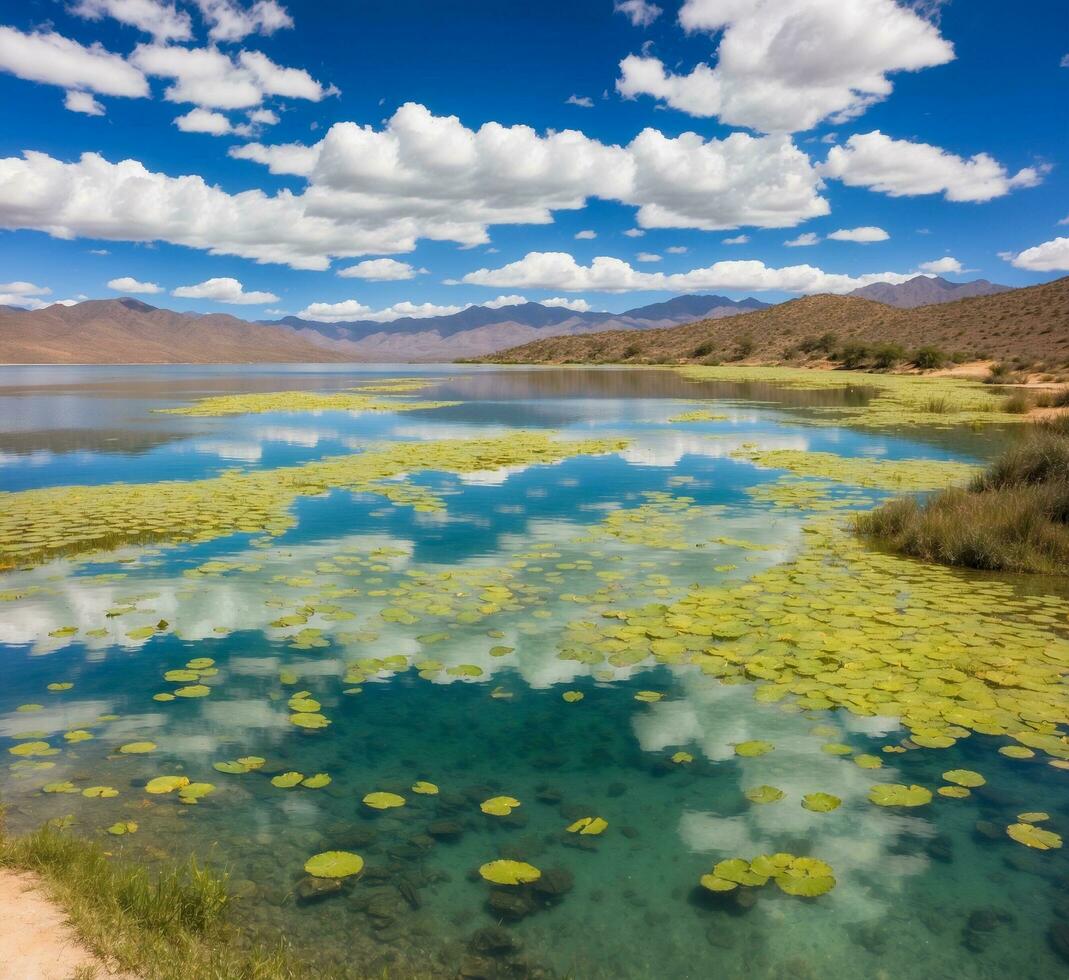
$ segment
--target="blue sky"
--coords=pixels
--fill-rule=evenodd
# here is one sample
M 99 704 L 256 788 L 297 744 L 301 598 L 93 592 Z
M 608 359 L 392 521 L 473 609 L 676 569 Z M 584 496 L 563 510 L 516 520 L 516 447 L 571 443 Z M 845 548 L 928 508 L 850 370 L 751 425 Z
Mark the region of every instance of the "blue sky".
M 687 291 L 776 299 L 928 271 L 1026 286 L 1069 272 L 1066 112 L 1069 93 L 1069 14 L 1060 2 L 840 0 L 603 0 L 502 4 L 497 0 L 367 0 L 358 4 L 257 0 L 28 0 L 0 12 L 0 228 L 0 303 L 36 306 L 60 300 L 132 294 L 157 305 L 262 318 L 281 312 L 336 319 L 436 313 L 486 301 L 547 300 L 580 308 L 621 310 Z

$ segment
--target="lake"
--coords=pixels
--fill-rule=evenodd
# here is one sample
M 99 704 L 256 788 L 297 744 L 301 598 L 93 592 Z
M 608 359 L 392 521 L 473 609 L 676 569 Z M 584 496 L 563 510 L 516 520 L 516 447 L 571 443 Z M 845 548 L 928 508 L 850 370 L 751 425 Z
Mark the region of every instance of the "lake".
M 667 369 L 295 365 L 242 367 L 0 367 L 0 784 L 9 832 L 27 832 L 50 820 L 148 865 L 190 855 L 229 873 L 241 921 L 254 936 L 284 936 L 309 963 L 367 974 L 503 977 L 1039 978 L 1065 974 L 1069 947 L 1069 862 L 1047 835 L 1069 830 L 1069 747 L 1064 739 L 1069 633 L 1065 587 L 1046 579 L 958 573 L 870 551 L 849 532 L 849 513 L 906 490 L 934 488 L 982 464 L 1014 437 L 1013 426 L 870 424 L 879 388 L 687 377 Z M 361 874 L 310 876 L 304 864 L 327 851 L 360 855 Z M 492 882 L 498 872 L 538 878 L 514 886 Z M 341 398 L 300 406 L 289 391 Z

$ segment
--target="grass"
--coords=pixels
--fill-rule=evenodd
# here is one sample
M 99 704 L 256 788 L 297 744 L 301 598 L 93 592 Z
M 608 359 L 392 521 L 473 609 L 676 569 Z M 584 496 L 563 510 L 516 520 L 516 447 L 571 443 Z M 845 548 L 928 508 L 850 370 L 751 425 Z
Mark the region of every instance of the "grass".
M 292 980 L 309 976 L 308 964 L 297 964 L 283 946 L 254 948 L 231 921 L 231 902 L 225 878 L 192 862 L 172 866 L 156 875 L 133 863 L 112 857 L 101 845 L 46 827 L 24 837 L 7 837 L 0 823 L 0 867 L 35 872 L 43 880 L 51 898 L 68 913 L 71 924 L 90 950 L 109 965 L 150 980 Z M 331 975 L 317 970 L 318 978 Z
M 1063 417 L 1034 425 L 1024 439 L 1004 453 L 986 472 L 976 477 L 968 487 L 946 489 L 921 502 L 914 498 L 897 499 L 856 518 L 858 533 L 902 553 L 943 564 L 998 571 L 1069 574 L 1069 418 Z

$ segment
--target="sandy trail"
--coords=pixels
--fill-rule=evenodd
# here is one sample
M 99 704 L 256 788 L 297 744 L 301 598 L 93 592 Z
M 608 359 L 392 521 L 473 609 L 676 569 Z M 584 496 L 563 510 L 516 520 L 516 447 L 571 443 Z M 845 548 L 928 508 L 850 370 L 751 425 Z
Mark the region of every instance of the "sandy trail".
M 0 980 L 70 980 L 75 976 L 92 977 L 98 980 L 120 976 L 105 968 L 101 961 L 86 949 L 66 920 L 64 912 L 48 898 L 35 874 L 0 871 Z

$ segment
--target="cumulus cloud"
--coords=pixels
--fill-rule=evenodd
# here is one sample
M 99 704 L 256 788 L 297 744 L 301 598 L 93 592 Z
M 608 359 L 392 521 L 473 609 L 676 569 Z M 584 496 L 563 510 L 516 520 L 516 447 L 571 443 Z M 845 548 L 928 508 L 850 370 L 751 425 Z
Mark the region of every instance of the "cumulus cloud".
M 247 7 L 236 0 L 195 0 L 203 18 L 210 27 L 208 36 L 215 41 L 238 41 L 254 33 L 270 35 L 280 29 L 293 27 L 293 21 L 287 10 L 274 0 L 257 0 Z
M 919 271 L 936 275 L 961 273 L 966 271 L 960 261 L 950 256 L 946 256 L 939 259 L 921 263 L 919 266 Z
M 643 237 L 646 232 L 639 228 L 632 228 L 624 231 L 623 234 L 628 237 L 634 238 Z
M 148 82 L 141 71 L 129 64 L 119 55 L 109 52 L 98 43 L 86 47 L 57 33 L 47 32 L 24 33 L 10 27 L 0 26 L 0 69 L 29 81 L 55 85 L 68 89 L 124 97 L 143 97 L 149 94 Z
M 221 113 L 199 108 L 195 108 L 183 115 L 175 118 L 174 123 L 178 129 L 184 132 L 205 133 L 218 136 L 228 134 L 233 130 L 229 119 Z
M 787 227 L 828 212 L 819 177 L 806 154 L 785 137 L 754 137 L 740 132 L 719 140 L 688 133 L 672 138 L 647 128 L 625 147 L 604 144 L 573 130 L 540 134 L 528 127 L 490 123 L 471 131 L 454 117 L 436 117 L 422 106 L 407 103 L 381 129 L 339 122 L 314 146 L 242 147 L 232 155 L 266 163 L 273 172 L 306 176 L 304 191 L 226 193 L 195 175 L 175 177 L 149 171 L 135 159 L 112 163 L 92 152 L 69 164 L 30 150 L 21 158 L 0 159 L 0 227 L 38 229 L 59 237 L 84 236 L 110 240 L 163 241 L 302 268 L 326 269 L 331 259 L 410 252 L 421 238 L 470 246 L 488 243 L 490 224 L 551 224 L 556 210 L 579 210 L 595 197 L 635 207 L 638 226 L 625 234 L 640 237 L 644 228 L 732 229 L 740 226 Z M 212 98 L 230 102 L 220 90 Z
M 280 121 L 279 117 L 273 110 L 265 108 L 253 110 L 247 114 L 251 123 L 259 125 L 275 125 Z
M 486 286 L 573 291 L 623 292 L 644 290 L 682 292 L 706 289 L 771 290 L 804 294 L 823 292 L 843 293 L 874 282 L 900 283 L 912 278 L 910 274 L 884 272 L 855 276 L 832 274 L 807 264 L 774 269 L 757 260 L 715 262 L 710 266 L 676 274 L 654 273 L 637 270 L 624 260 L 605 256 L 596 257 L 589 266 L 580 265 L 568 252 L 530 252 L 522 259 L 497 269 L 481 269 L 463 276 L 462 283 Z
M 947 201 L 985 201 L 1008 194 L 1014 188 L 1035 186 L 1042 180 L 1042 172 L 1035 168 L 1025 168 L 1011 176 L 1007 169 L 986 153 L 979 153 L 969 158 L 963 158 L 934 145 L 894 139 L 877 130 L 851 136 L 845 145 L 832 147 L 820 170 L 822 174 L 839 180 L 850 186 L 861 186 L 895 197 L 942 193 Z
M 953 46 L 941 37 L 937 26 L 894 0 L 777 0 L 746 2 L 740 0 L 685 0 L 678 21 L 688 33 L 704 32 L 718 37 L 715 66 L 700 63 L 688 74 L 673 74 L 658 57 L 631 54 L 621 62 L 617 90 L 626 97 L 648 95 L 684 112 L 766 132 L 791 132 L 809 129 L 825 119 L 840 121 L 851 118 L 892 93 L 891 72 L 914 71 L 948 62 L 954 58 Z
M 597 233 L 592 230 L 580 230 L 574 237 L 578 240 L 591 240 L 597 238 Z
M 723 239 L 723 244 L 728 245 L 740 245 L 750 243 L 750 237 L 744 233 L 739 235 Z
M 88 92 L 75 90 L 69 90 L 65 95 L 64 107 L 70 111 L 91 115 L 99 116 L 105 114 L 104 106 Z
M 890 236 L 884 229 L 874 226 L 862 226 L 849 229 L 838 229 L 826 235 L 829 240 L 853 242 L 865 244 L 889 240 Z
M 279 297 L 272 293 L 264 291 L 245 292 L 243 284 L 234 278 L 224 277 L 210 278 L 196 285 L 178 287 L 172 291 L 171 296 L 182 298 L 206 299 L 222 303 L 241 305 L 250 305 L 277 302 Z
M 51 294 L 51 288 L 43 287 L 27 281 L 15 281 L 6 283 L 0 283 L 0 306 L 13 306 L 32 310 L 44 308 L 47 304 L 36 297 Z
M 338 322 L 359 320 L 385 323 L 408 317 L 418 319 L 455 314 L 467 308 L 467 306 L 441 306 L 429 303 L 415 304 L 408 301 L 401 302 L 377 311 L 355 300 L 347 300 L 337 303 L 313 302 L 296 315 L 303 319 L 327 322 Z
M 477 305 L 492 309 L 497 309 L 524 304 L 529 301 L 525 296 L 513 294 L 499 296 L 494 299 L 483 302 Z
M 166 3 L 161 0 L 79 0 L 69 8 L 71 13 L 89 20 L 97 21 L 109 17 L 151 35 L 158 41 L 187 40 L 192 37 L 191 20 L 187 12 L 177 10 L 173 3 Z
M 1058 237 L 1015 254 L 1009 253 L 1002 255 L 1015 267 L 1032 271 L 1069 271 L 1069 237 Z
M 587 300 L 580 298 L 554 297 L 538 301 L 543 306 L 566 308 L 578 312 L 589 312 L 594 308 Z
M 131 276 L 112 279 L 106 285 L 111 289 L 120 292 L 138 294 L 155 294 L 164 291 L 157 283 L 139 281 Z
M 646 0 L 614 0 L 614 11 L 626 15 L 634 27 L 641 27 L 648 26 L 662 14 L 662 8 Z
M 805 247 L 818 245 L 821 240 L 820 236 L 812 232 L 807 232 L 801 234 L 794 238 L 783 242 L 786 247 Z
M 419 270 L 407 263 L 387 258 L 371 260 L 366 260 L 349 267 L 339 270 L 337 274 L 344 278 L 358 278 L 370 281 L 391 281 L 408 280 L 414 278 Z
M 662 258 L 659 254 L 647 252 L 641 252 L 636 255 L 637 261 L 645 263 L 654 263 L 662 261 Z
M 673 254 L 685 254 L 688 252 L 688 248 L 685 246 L 671 246 L 666 249 L 666 253 Z
M 259 106 L 266 96 L 275 96 L 317 102 L 338 91 L 332 86 L 324 86 L 304 70 L 280 66 L 261 52 L 242 50 L 234 57 L 216 48 L 189 48 L 142 43 L 130 55 L 130 63 L 145 74 L 173 80 L 163 95 L 170 102 L 194 104 L 209 109 L 241 109 Z
M 593 101 L 589 96 L 579 96 L 572 93 L 565 102 L 566 104 L 575 105 L 580 107 L 591 108 L 595 105 Z

